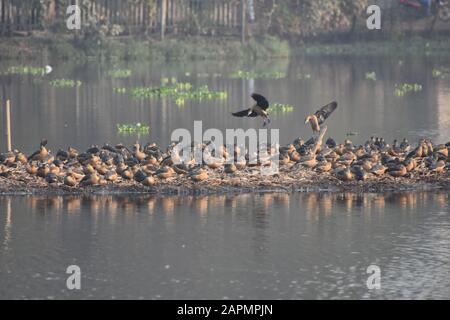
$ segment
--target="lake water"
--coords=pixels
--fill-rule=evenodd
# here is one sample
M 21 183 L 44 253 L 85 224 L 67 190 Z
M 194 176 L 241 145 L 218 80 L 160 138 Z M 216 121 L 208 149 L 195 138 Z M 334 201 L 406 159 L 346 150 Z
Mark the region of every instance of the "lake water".
M 306 116 L 334 99 L 340 104 L 328 123 L 329 130 L 327 134 L 342 142 L 348 132 L 357 132 L 357 136 L 350 137 L 355 143 L 361 143 L 373 135 L 383 136 L 388 141 L 398 138 L 408 137 L 412 143 L 425 136 L 432 137 L 437 143 L 450 141 L 450 73 L 443 78 L 432 78 L 433 69 L 450 69 L 450 58 L 426 57 L 376 58 L 346 57 L 310 57 L 287 60 L 261 61 L 256 63 L 232 62 L 181 62 L 154 64 L 143 62 L 106 65 L 95 63 L 76 65 L 47 61 L 33 66 L 53 65 L 53 72 L 45 77 L 20 76 L 16 75 L 0 76 L 0 102 L 6 96 L 12 99 L 13 145 L 26 152 L 36 151 L 41 138 L 47 138 L 51 149 L 65 148 L 70 145 L 83 149 L 95 144 L 124 142 L 129 145 L 138 140 L 145 142 L 152 141 L 165 145 L 169 143 L 171 134 L 177 128 L 192 129 L 194 120 L 202 120 L 204 129 L 213 129 L 262 127 L 262 119 L 243 119 L 231 117 L 230 112 L 247 107 L 252 103 L 250 93 L 254 91 L 264 94 L 271 102 L 290 104 L 295 107 L 294 112 L 272 113 L 272 128 L 280 129 L 280 143 L 289 143 L 299 136 L 309 138 L 312 130 L 303 123 Z M 114 88 L 149 87 L 159 87 L 164 79 L 176 78 L 180 82 L 190 82 L 195 88 L 207 84 L 210 90 L 227 92 L 228 96 L 225 100 L 186 101 L 184 106 L 177 106 L 173 98 L 136 100 L 127 95 L 114 92 Z M 117 132 L 117 123 L 139 123 L 151 126 L 149 133 L 142 135 L 123 135 Z M 260 74 L 278 72 L 286 77 L 279 79 L 233 79 L 229 76 L 239 70 Z M 395 85 L 404 83 L 422 84 L 422 92 L 412 93 L 400 98 L 394 95 Z M 79 88 L 56 88 L 49 85 L 49 81 L 63 78 L 83 81 Z M 108 74 L 115 69 L 128 69 L 132 72 L 130 77 L 122 79 L 113 78 Z M 366 79 L 366 73 L 375 72 L 376 81 Z M 0 63 L 0 70 L 6 71 L 10 65 Z M 5 141 L 1 138 L 0 150 L 5 150 Z M 1 120 L 4 124 L 4 112 L 0 112 Z
M 58 197 L 52 198 L 24 197 L 0 198 L 0 298 L 15 299 L 27 298 L 144 299 L 357 299 L 450 298 L 450 207 L 448 193 L 348 194 L 307 194 L 279 194 L 233 195 L 201 197 L 88 197 Z M 69 291 L 66 287 L 66 267 L 77 264 L 81 270 L 81 291 Z M 369 265 L 377 265 L 381 271 L 381 290 L 369 290 L 366 285 Z
M 230 195 L 203 197 L 100 196 L 96 197 L 0 197 L 0 298 L 13 299 L 73 298 L 94 299 L 124 298 L 145 299 L 355 299 L 450 298 L 450 218 L 449 195 L 445 193 L 349 194 L 287 194 Z M 83 149 L 93 144 L 148 142 L 169 143 L 171 131 L 180 127 L 192 128 L 194 120 L 202 120 L 204 128 L 248 128 L 262 125 L 261 120 L 232 118 L 229 113 L 251 104 L 249 94 L 254 91 L 262 93 L 273 102 L 295 105 L 294 112 L 272 114 L 272 128 L 280 129 L 280 142 L 288 143 L 298 136 L 309 137 L 310 129 L 303 124 L 304 116 L 332 100 L 339 101 L 339 107 L 328 123 L 330 135 L 342 142 L 350 131 L 360 133 L 350 139 L 360 144 L 372 135 L 380 135 L 389 140 L 406 137 L 413 143 L 425 135 L 441 143 L 450 140 L 450 77 L 432 78 L 433 69 L 450 68 L 450 58 L 423 57 L 331 58 L 311 57 L 253 63 L 234 62 L 198 62 L 154 64 L 143 62 L 108 65 L 93 63 L 78 65 L 45 61 L 34 66 L 52 65 L 54 71 L 46 77 L 0 75 L 0 102 L 6 97 L 12 99 L 13 145 L 26 152 L 35 151 L 41 138 L 48 138 L 51 150 L 73 146 Z M 172 98 L 139 100 L 113 92 L 118 87 L 155 86 L 172 77 L 197 86 L 208 84 L 210 90 L 227 91 L 226 100 L 188 101 L 184 106 L 177 106 Z M 239 70 L 259 72 L 275 71 L 287 75 L 281 79 L 231 79 L 230 74 Z M 77 264 L 81 269 L 81 291 L 69 291 L 66 287 L 66 267 Z M 117 132 L 116 123 L 138 123 L 150 125 L 150 133 L 142 135 L 124 135 Z M 372 264 L 381 269 L 381 290 L 369 290 L 366 285 L 367 269 Z M 395 85 L 406 82 L 422 84 L 422 91 L 402 97 L 394 96 Z M 56 88 L 49 85 L 48 81 L 61 78 L 82 80 L 79 88 Z M 131 69 L 131 78 L 113 79 L 108 72 L 118 68 Z M 365 78 L 367 72 L 376 72 L 376 81 Z M 0 62 L 0 70 L 5 71 L 10 65 Z M 0 142 L 0 151 L 6 150 L 3 138 Z M 4 115 L 2 110 L 0 116 L 3 129 Z

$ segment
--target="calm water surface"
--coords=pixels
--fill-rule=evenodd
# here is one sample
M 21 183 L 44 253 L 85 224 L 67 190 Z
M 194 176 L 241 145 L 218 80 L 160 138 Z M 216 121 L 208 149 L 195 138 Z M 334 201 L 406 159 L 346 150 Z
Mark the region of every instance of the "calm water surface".
M 0 197 L 0 298 L 15 299 L 56 298 L 235 299 L 253 299 L 354 298 L 358 299 L 405 298 L 450 298 L 450 214 L 448 193 L 407 193 L 384 195 L 324 194 L 266 194 L 193 198 L 113 197 L 70 198 Z M 272 127 L 280 129 L 281 143 L 288 143 L 298 136 L 308 137 L 311 130 L 302 124 L 306 114 L 335 99 L 341 104 L 329 122 L 329 134 L 341 142 L 349 131 L 360 133 L 350 138 L 360 144 L 373 134 L 388 139 L 407 137 L 413 142 L 424 136 L 432 137 L 436 142 L 447 142 L 450 136 L 450 78 L 433 79 L 432 69 L 450 68 L 450 58 L 366 58 L 346 57 L 342 58 L 301 58 L 253 63 L 229 62 L 202 62 L 151 64 L 145 62 L 105 65 L 94 63 L 79 65 L 45 61 L 35 66 L 53 65 L 54 71 L 46 77 L 0 75 L 0 101 L 10 97 L 13 105 L 13 144 L 25 152 L 34 152 L 41 138 L 46 137 L 52 150 L 72 146 L 84 148 L 94 144 L 148 142 L 169 143 L 171 131 L 180 127 L 192 128 L 194 120 L 202 120 L 204 128 L 246 128 L 262 125 L 260 120 L 231 118 L 229 113 L 251 103 L 249 94 L 254 91 L 263 93 L 273 102 L 293 104 L 294 112 L 272 114 Z M 229 93 L 227 100 L 189 101 L 179 108 L 171 98 L 138 100 L 113 92 L 116 87 L 160 86 L 163 78 L 173 78 Z M 66 289 L 66 267 L 74 263 L 82 269 L 82 291 L 72 293 Z M 238 70 L 258 72 L 276 71 L 287 74 L 284 79 L 231 79 L 229 75 Z M 117 132 L 116 123 L 137 123 L 150 125 L 149 135 L 122 135 Z M 373 263 L 382 270 L 382 290 L 368 291 L 366 268 Z M 400 98 L 394 96 L 395 83 L 422 83 L 423 91 Z M 53 88 L 47 82 L 60 78 L 82 80 L 80 88 Z M 131 78 L 114 79 L 107 74 L 118 67 L 132 70 Z M 377 81 L 367 80 L 365 73 L 375 71 Z M 4 71 L 10 66 L 0 61 L 0 69 Z M 5 150 L 5 140 L 0 140 L 0 151 Z M 0 117 L 3 129 L 4 115 L 2 110 Z
M 26 197 L 0 198 L 0 298 L 56 298 L 214 299 L 311 299 L 350 298 L 357 299 L 450 298 L 450 209 L 448 193 L 404 193 L 384 195 L 326 194 L 269 194 L 199 197 L 89 197 L 48 198 Z M 82 274 L 82 289 L 78 293 L 66 290 L 66 267 L 73 264 L 80 266 Z M 366 288 L 366 268 L 373 263 L 381 268 L 381 290 L 372 291 Z
M 251 103 L 250 93 L 254 91 L 265 94 L 271 101 L 296 106 L 293 113 L 272 113 L 272 128 L 279 128 L 281 143 L 289 143 L 299 136 L 309 138 L 311 129 L 303 124 L 305 116 L 334 99 L 339 102 L 339 108 L 329 121 L 329 135 L 342 142 L 350 131 L 360 135 L 351 137 L 356 143 L 362 143 L 372 135 L 384 136 L 389 142 L 396 138 L 408 137 L 413 143 L 423 136 L 431 137 L 437 142 L 448 142 L 450 135 L 450 75 L 442 79 L 432 78 L 433 69 L 450 69 L 450 58 L 425 57 L 421 58 L 404 57 L 400 58 L 377 57 L 373 58 L 350 57 L 332 58 L 311 57 L 288 60 L 271 60 L 252 63 L 234 62 L 198 62 L 150 64 L 144 61 L 125 64 L 98 64 L 72 65 L 67 63 L 46 61 L 32 64 L 40 67 L 48 63 L 55 69 L 47 78 L 15 75 L 0 76 L 0 101 L 7 97 L 13 101 L 13 145 L 27 152 L 35 151 L 41 138 L 47 138 L 51 149 L 65 148 L 70 145 L 84 149 L 92 144 L 119 143 L 133 144 L 137 139 L 143 142 L 153 141 L 164 145 L 169 143 L 171 133 L 178 128 L 192 129 L 194 120 L 202 120 L 204 129 L 248 128 L 263 125 L 261 120 L 232 118 L 230 112 L 241 109 Z M 224 100 L 187 101 L 183 107 L 177 106 L 172 98 L 137 100 L 125 95 L 114 92 L 114 88 L 149 87 L 159 87 L 163 78 L 192 83 L 195 88 L 207 84 L 210 90 L 227 92 L 228 98 Z M 279 72 L 287 76 L 281 79 L 232 79 L 229 75 L 239 70 L 254 72 Z M 150 132 L 146 135 L 122 135 L 117 132 L 116 123 L 138 123 L 150 125 Z M 423 91 L 400 98 L 394 96 L 395 84 L 416 83 L 423 85 Z M 49 85 L 49 81 L 62 78 L 82 80 L 80 88 L 56 88 Z M 130 78 L 114 79 L 108 74 L 115 69 L 128 69 L 132 71 Z M 366 79 L 366 72 L 376 72 L 376 81 Z M 7 70 L 10 64 L 0 63 L 0 70 Z M 1 138 L 0 151 L 5 149 L 5 141 Z M 1 120 L 4 124 L 4 114 L 0 111 Z

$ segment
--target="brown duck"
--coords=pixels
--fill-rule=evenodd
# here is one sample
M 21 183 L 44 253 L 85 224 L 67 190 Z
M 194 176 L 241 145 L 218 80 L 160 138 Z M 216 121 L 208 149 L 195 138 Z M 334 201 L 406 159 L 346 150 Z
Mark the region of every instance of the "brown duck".
M 305 120 L 305 124 L 310 123 L 312 129 L 314 133 L 316 133 L 320 132 L 320 125 L 322 125 L 329 116 L 334 112 L 338 105 L 337 102 L 333 101 L 320 109 L 313 114 L 306 117 Z

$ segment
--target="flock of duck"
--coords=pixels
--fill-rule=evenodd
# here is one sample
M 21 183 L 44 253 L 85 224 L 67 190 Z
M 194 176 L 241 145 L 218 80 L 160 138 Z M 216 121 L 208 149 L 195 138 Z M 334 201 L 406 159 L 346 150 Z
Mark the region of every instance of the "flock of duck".
M 315 138 L 305 141 L 299 137 L 287 146 L 268 147 L 254 154 L 249 154 L 246 148 L 241 146 L 220 146 L 220 158 L 207 152 L 209 143 L 191 144 L 191 148 L 197 147 L 204 151 L 203 161 L 199 164 L 194 157 L 180 164 L 181 156 L 174 142 L 164 149 L 153 143 L 142 146 L 137 142 L 131 149 L 121 144 L 114 146 L 106 144 L 101 147 L 94 145 L 83 153 L 71 147 L 66 150 L 60 150 L 54 154 L 48 149 L 46 140 L 41 141 L 39 150 L 28 156 L 17 150 L 0 154 L 0 177 L 13 180 L 17 171 L 53 185 L 65 185 L 72 188 L 113 184 L 129 181 L 148 187 L 153 186 L 176 177 L 185 177 L 195 183 L 208 180 L 211 174 L 220 174 L 223 178 L 252 172 L 259 167 L 270 165 L 274 160 L 278 160 L 281 172 L 294 172 L 298 170 L 312 171 L 337 178 L 342 181 L 364 181 L 368 179 L 379 179 L 386 176 L 397 178 L 424 175 L 441 174 L 450 168 L 450 143 L 436 145 L 427 139 L 421 139 L 416 147 L 411 146 L 406 139 L 400 142 L 387 143 L 383 138 L 372 137 L 362 145 L 354 145 L 349 139 L 338 145 L 331 137 L 323 143 Z M 269 121 L 267 99 L 260 95 L 253 94 L 256 103 L 252 108 L 232 114 L 239 117 L 263 117 L 265 126 Z M 306 118 L 304 122 L 310 124 L 314 133 L 321 132 L 320 127 L 337 107 L 337 102 L 332 102 Z

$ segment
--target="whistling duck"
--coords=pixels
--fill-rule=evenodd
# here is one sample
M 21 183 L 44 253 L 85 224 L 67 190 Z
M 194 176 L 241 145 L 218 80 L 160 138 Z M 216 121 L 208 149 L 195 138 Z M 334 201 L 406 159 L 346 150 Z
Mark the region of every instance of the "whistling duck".
M 134 176 L 134 175 L 133 171 L 129 168 L 125 169 L 127 170 L 122 171 L 120 175 L 121 175 L 122 179 L 127 180 L 132 180 Z
M 247 165 L 247 161 L 246 161 L 245 157 L 237 157 L 239 158 L 235 161 L 235 165 L 238 170 L 243 170 L 245 169 Z
M 402 177 L 406 175 L 407 174 L 407 170 L 405 166 L 402 164 L 398 164 L 400 165 L 394 165 L 389 167 L 388 170 L 389 175 L 393 176 L 394 177 Z
M 200 170 L 193 171 L 193 172 L 189 174 L 189 176 L 192 180 L 196 182 L 200 182 L 208 179 L 208 173 L 207 171 L 203 169 L 198 169 Z
M 91 174 L 86 175 L 81 181 L 80 184 L 82 186 L 91 186 L 99 184 L 101 180 L 96 171 L 95 171 Z
M 28 160 L 26 156 L 21 152 L 17 152 L 16 155 L 16 162 L 19 162 L 23 164 L 27 164 Z
M 434 172 L 438 173 L 442 173 L 445 169 L 446 165 L 445 161 L 441 160 L 440 160 L 436 162 L 436 163 L 431 166 L 430 165 L 430 169 Z
M 124 163 L 123 162 L 119 164 L 116 167 L 116 171 L 119 175 L 123 174 L 121 173 L 128 169 L 128 166 Z
M 335 173 L 337 178 L 340 180 L 345 181 L 350 181 L 354 180 L 354 176 L 350 169 L 348 168 L 344 168 L 346 169 L 339 170 Z
M 305 125 L 309 122 L 314 133 L 316 133 L 320 132 L 320 125 L 322 125 L 325 121 L 334 111 L 337 107 L 338 106 L 337 102 L 334 101 L 326 105 L 317 111 L 312 115 L 307 116 L 305 119 Z
M 37 176 L 42 177 L 40 178 L 45 178 L 46 176 L 50 171 L 49 166 L 47 164 L 43 164 L 45 165 L 40 166 L 37 171 Z
M 180 174 L 182 175 L 187 174 L 189 169 L 187 165 L 183 163 L 184 164 L 173 165 L 172 167 L 175 172 L 175 173 Z
M 379 164 L 375 164 L 369 172 L 377 176 L 380 176 L 384 175 L 387 169 L 388 168 L 383 165 Z
M 352 167 L 351 170 L 354 175 L 355 179 L 359 181 L 365 181 L 367 178 L 368 177 L 366 172 L 362 166 L 356 165 Z
M 56 174 L 49 172 L 51 173 L 48 173 L 45 177 L 45 181 L 50 184 L 57 183 L 58 181 L 58 176 Z
M 26 165 L 26 169 L 27 173 L 31 174 L 32 175 L 36 174 L 38 170 L 38 167 L 35 162 L 31 162 L 33 163 L 30 163 Z
M 146 187 L 152 186 L 156 184 L 156 180 L 151 176 L 146 177 L 143 181 L 140 182 L 145 186 L 148 186 Z
M 259 94 L 255 93 L 254 92 L 251 96 L 256 102 L 257 103 L 250 108 L 242 111 L 232 113 L 233 116 L 238 117 L 256 117 L 260 116 L 264 119 L 263 126 L 266 126 L 266 124 L 271 122 L 267 110 L 269 107 L 269 103 L 267 99 L 263 96 Z
M 78 183 L 78 181 L 75 177 L 72 172 L 69 172 L 66 176 L 64 180 L 64 184 L 67 186 L 71 187 L 75 187 Z
M 134 173 L 134 177 L 133 177 L 135 181 L 140 182 L 141 182 L 147 178 L 147 174 L 145 174 L 142 170 L 138 170 Z
M 41 141 L 39 150 L 32 154 L 28 159 L 31 161 L 44 161 L 44 159 L 48 154 L 49 153 L 47 149 L 46 150 L 47 140 L 46 141 L 45 139 Z
M 290 160 L 290 157 L 288 153 L 286 152 L 280 152 L 279 157 L 279 164 L 281 165 L 285 165 L 289 164 Z
M 171 167 L 167 166 L 165 166 L 156 171 L 156 173 L 155 173 L 159 179 L 167 179 L 171 177 L 172 177 L 175 172 L 174 171 Z
M 98 164 L 95 166 L 95 170 L 102 175 L 105 175 L 109 170 L 109 169 L 106 165 L 102 164 Z
M 119 176 L 116 171 L 112 170 L 109 170 L 104 176 L 106 181 L 111 182 L 115 182 Z
M 329 172 L 332 168 L 332 163 L 325 160 L 326 161 L 322 161 L 317 164 L 316 169 L 317 171 L 322 173 L 327 172 Z
M 222 167 L 224 163 L 224 159 L 214 158 L 209 155 L 205 155 L 204 160 L 204 161 L 209 168 L 213 169 L 217 169 Z
M 134 151 L 134 155 L 139 162 L 141 162 L 148 156 L 143 152 L 141 150 L 141 148 L 139 143 L 137 141 L 133 147 Z
M 408 172 L 409 172 L 415 169 L 417 165 L 417 163 L 415 159 L 413 158 L 408 158 L 403 161 L 403 165 L 404 165 L 407 171 Z
M 329 137 L 326 141 L 326 145 L 331 149 L 335 148 L 337 145 L 335 141 L 335 140 L 330 137 L 330 139 Z
M 449 149 L 443 144 L 439 144 L 435 149 L 435 154 L 442 159 L 448 158 L 449 154 Z
M 237 168 L 235 164 L 233 163 L 229 164 L 225 164 L 224 172 L 228 174 L 232 174 L 236 172 L 237 170 Z
M 299 152 L 295 151 L 293 151 L 289 153 L 290 160 L 294 162 L 298 162 L 299 161 L 301 156 L 300 156 Z
M 11 172 L 5 165 L 1 164 L 0 167 L 0 177 L 3 177 L 7 178 L 11 176 Z
M 94 167 L 90 164 L 87 164 L 87 165 L 83 167 L 83 171 L 85 175 L 91 174 L 95 172 L 96 171 Z
M 301 165 L 306 167 L 309 168 L 314 168 L 317 164 L 317 160 L 315 155 L 308 155 L 310 156 L 305 156 L 301 157 L 298 161 Z

